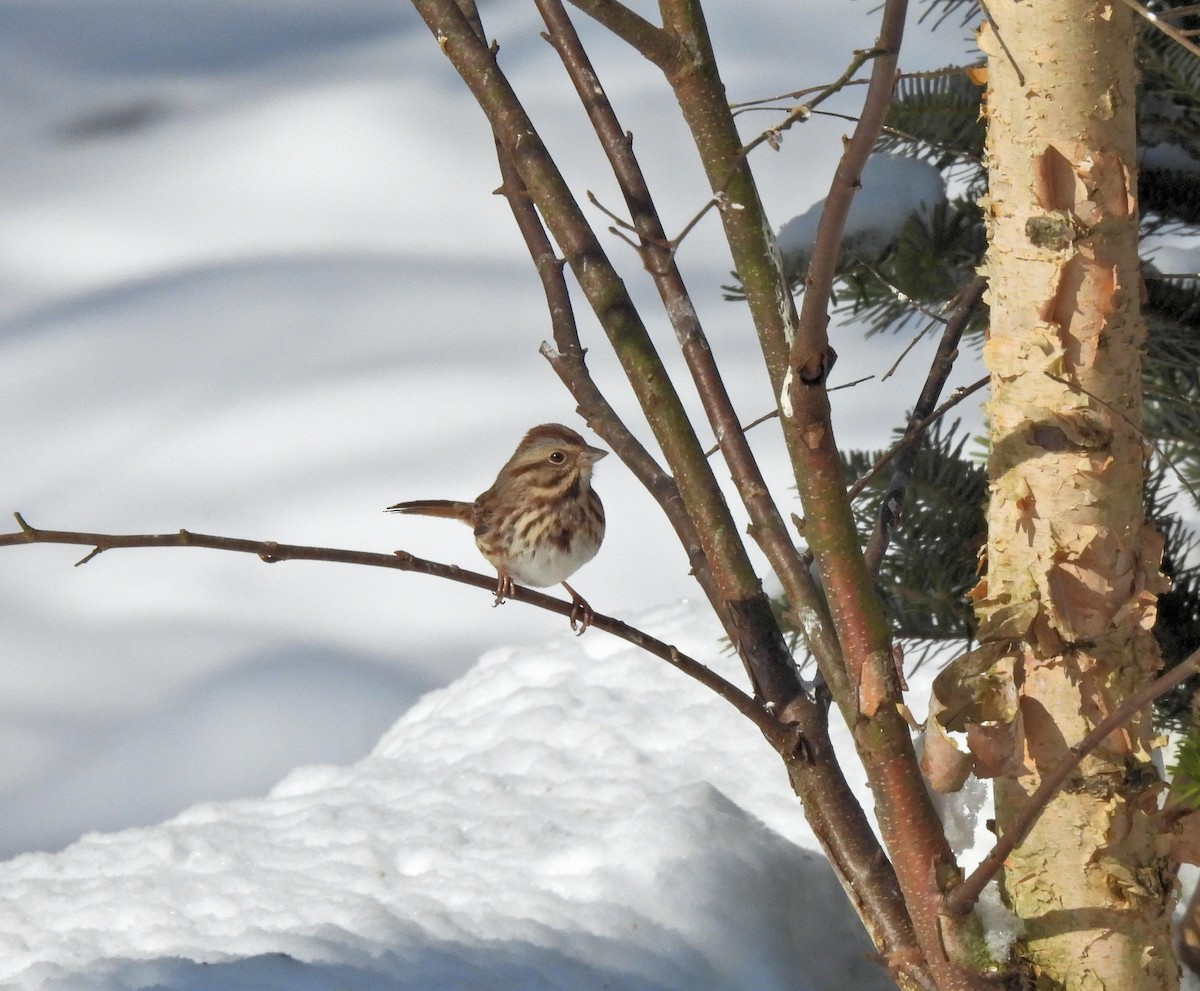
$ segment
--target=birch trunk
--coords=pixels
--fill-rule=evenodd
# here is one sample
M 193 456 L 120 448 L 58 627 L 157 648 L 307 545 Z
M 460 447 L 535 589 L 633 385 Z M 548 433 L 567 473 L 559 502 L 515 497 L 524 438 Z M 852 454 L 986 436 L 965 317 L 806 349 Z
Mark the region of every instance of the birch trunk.
M 1144 446 L 1138 431 L 1143 324 L 1140 318 L 1136 194 L 1134 24 L 1127 6 L 1089 0 L 1032 3 L 993 0 L 979 41 L 988 58 L 989 278 L 992 327 L 984 352 L 991 377 L 989 538 L 986 576 L 975 593 L 982 640 L 1002 646 L 1017 693 L 1021 744 L 1007 774 L 996 780 L 997 820 L 1001 831 L 1049 769 L 1132 689 L 1157 673 L 1160 660 L 1151 633 L 1162 544 L 1143 518 Z M 1173 885 L 1156 819 L 1159 779 L 1150 761 L 1152 737 L 1149 715 L 1108 739 L 1044 813 L 1032 833 L 1006 864 L 1001 891 L 1025 926 L 1016 953 L 1037 988 L 1159 991 L 1179 984 L 1169 927 Z

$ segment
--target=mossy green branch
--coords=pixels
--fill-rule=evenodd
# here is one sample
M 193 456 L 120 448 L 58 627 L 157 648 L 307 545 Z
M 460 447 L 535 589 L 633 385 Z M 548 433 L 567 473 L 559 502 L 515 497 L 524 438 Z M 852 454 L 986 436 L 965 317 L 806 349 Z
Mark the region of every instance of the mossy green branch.
M 450 0 L 413 0 L 415 7 L 485 113 L 495 135 L 521 179 L 610 340 L 676 480 L 680 494 L 693 520 L 717 590 L 731 609 L 762 598 L 761 586 L 707 458 L 640 316 L 623 283 L 495 59 L 495 51 L 478 37 L 459 7 Z

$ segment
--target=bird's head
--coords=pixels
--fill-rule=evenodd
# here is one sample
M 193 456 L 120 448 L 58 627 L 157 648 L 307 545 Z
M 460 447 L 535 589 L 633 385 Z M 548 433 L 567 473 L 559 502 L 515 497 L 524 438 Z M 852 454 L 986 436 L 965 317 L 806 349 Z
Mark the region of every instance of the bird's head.
M 519 479 L 538 488 L 561 490 L 577 484 L 590 485 L 593 464 L 609 452 L 588 445 L 582 436 L 568 427 L 558 424 L 542 424 L 531 429 L 524 437 L 502 473 L 514 481 Z

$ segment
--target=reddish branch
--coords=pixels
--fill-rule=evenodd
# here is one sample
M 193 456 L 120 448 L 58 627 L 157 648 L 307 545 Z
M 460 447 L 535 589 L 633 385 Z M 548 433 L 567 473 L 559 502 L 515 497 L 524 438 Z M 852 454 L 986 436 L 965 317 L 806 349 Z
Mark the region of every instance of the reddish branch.
M 886 0 L 875 59 L 861 115 L 839 162 L 818 226 L 799 319 L 790 345 L 781 397 L 782 420 L 805 513 L 805 530 L 831 609 L 853 691 L 837 699 L 854 736 L 872 788 L 880 828 L 897 873 L 923 954 L 940 989 L 982 987 L 984 979 L 970 968 L 981 935 L 975 918 L 958 921 L 943 914 L 942 897 L 957 878 L 958 868 L 920 774 L 907 725 L 900 712 L 901 695 L 892 671 L 890 631 L 861 551 L 833 431 L 826 382 L 836 356 L 827 338 L 828 315 L 844 225 L 866 161 L 872 152 L 891 100 L 907 5 L 905 0 Z
M 810 544 L 825 556 L 825 590 L 837 616 L 841 652 L 853 656 L 854 679 L 847 687 L 841 663 L 827 664 L 827 677 L 855 733 L 877 801 L 888 848 L 896 860 L 924 960 L 938 985 L 946 989 L 976 985 L 978 977 L 952 960 L 971 951 L 960 946 L 965 934 L 953 923 L 944 928 L 938 914 L 943 886 L 956 868 L 919 774 L 906 727 L 891 701 L 898 701 L 889 687 L 888 631 L 859 550 L 828 414 L 824 379 L 832 358 L 823 333 L 841 229 L 862 165 L 870 152 L 890 98 L 906 7 L 904 0 L 887 0 L 867 102 L 828 202 L 834 204 L 819 244 L 830 264 L 824 286 L 805 305 L 817 333 L 796 332 L 795 316 L 757 189 L 727 103 L 698 0 L 660 0 L 664 31 L 686 49 L 687 57 L 663 66 L 661 48 L 646 55 L 663 68 L 694 138 L 713 193 L 719 194 L 721 220 L 758 332 L 772 383 L 779 390 L 788 374 L 796 373 L 796 392 L 783 398 L 797 413 L 785 429 L 811 525 L 816 516 L 818 532 L 809 531 Z M 786 573 L 779 575 L 794 606 L 801 609 L 810 596 Z M 864 685 L 862 674 L 875 664 L 875 685 Z M 613 4 L 577 3 L 590 12 L 601 6 L 611 15 Z M 829 628 L 809 614 L 828 636 Z M 839 556 L 849 565 L 829 564 Z M 643 240 L 652 249 L 657 238 Z
M 834 679 L 841 670 L 839 649 L 820 596 L 792 540 L 750 448 L 707 341 L 638 160 L 571 21 L 559 0 L 535 0 L 548 29 L 546 37 L 558 52 L 603 148 L 632 219 L 621 226 L 636 233 L 641 257 L 656 286 L 703 405 L 752 522 L 751 532 L 791 591 L 811 647 Z M 916 942 L 893 875 L 882 863 L 882 851 L 836 765 L 830 765 L 824 781 L 812 774 L 793 775 L 793 783 L 804 801 L 806 814 L 871 928 L 884 933 L 883 943 L 900 956 Z M 745 629 L 733 641 L 755 640 L 757 649 L 775 646 L 774 655 L 791 669 L 776 623 L 760 623 L 752 638 Z M 802 725 L 824 727 L 824 712 L 803 695 L 796 695 L 786 711 Z M 835 812 L 838 817 L 833 831 L 822 822 Z M 760 595 L 759 611 L 766 602 Z

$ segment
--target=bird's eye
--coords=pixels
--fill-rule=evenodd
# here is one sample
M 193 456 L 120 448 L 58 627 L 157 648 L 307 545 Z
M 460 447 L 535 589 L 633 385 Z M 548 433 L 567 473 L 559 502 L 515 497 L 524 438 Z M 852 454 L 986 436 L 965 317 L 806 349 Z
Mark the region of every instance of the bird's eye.
M 563 464 L 567 458 L 563 451 L 554 451 L 549 457 L 550 463 L 557 465 Z

